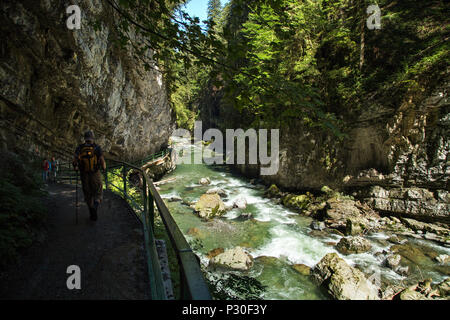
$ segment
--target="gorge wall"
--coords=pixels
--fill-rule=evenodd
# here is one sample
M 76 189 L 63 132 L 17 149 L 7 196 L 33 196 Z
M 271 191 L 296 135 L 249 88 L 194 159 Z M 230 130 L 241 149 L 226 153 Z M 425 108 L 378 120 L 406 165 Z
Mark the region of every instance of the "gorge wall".
M 98 142 L 109 155 L 126 160 L 138 159 L 158 151 L 165 146 L 174 127 L 172 113 L 161 74 L 157 69 L 146 71 L 132 51 L 119 49 L 114 43 L 117 36 L 114 26 L 115 14 L 106 2 L 98 0 L 76 1 L 81 10 L 81 29 L 69 30 L 66 25 L 67 17 L 66 8 L 73 4 L 69 1 L 55 0 L 29 1 L 3 1 L 0 5 L 2 21 L 1 29 L 0 68 L 1 87 L 0 104 L 0 138 L 2 147 L 11 150 L 19 149 L 32 151 L 39 150 L 40 155 L 61 154 L 71 154 L 76 146 L 82 139 L 82 133 L 89 128 L 94 131 Z M 93 25 L 98 21 L 102 28 L 96 31 Z
M 340 140 L 331 133 L 322 129 L 307 127 L 299 123 L 294 127 L 280 128 L 280 150 L 279 171 L 274 175 L 261 177 L 258 165 L 237 165 L 238 171 L 250 177 L 258 177 L 268 185 L 273 184 L 288 190 L 307 191 L 318 191 L 325 185 L 351 194 L 369 204 L 381 213 L 411 217 L 422 220 L 433 220 L 449 222 L 450 202 L 449 184 L 450 170 L 450 101 L 449 97 L 450 79 L 448 77 L 436 87 L 431 95 L 418 104 L 407 101 L 398 106 L 386 106 L 372 102 L 360 113 L 356 121 L 345 121 L 346 139 Z M 224 124 L 219 119 L 229 119 L 232 115 L 223 114 L 228 110 L 216 102 L 208 104 L 214 108 L 210 113 L 209 126 L 223 128 Z

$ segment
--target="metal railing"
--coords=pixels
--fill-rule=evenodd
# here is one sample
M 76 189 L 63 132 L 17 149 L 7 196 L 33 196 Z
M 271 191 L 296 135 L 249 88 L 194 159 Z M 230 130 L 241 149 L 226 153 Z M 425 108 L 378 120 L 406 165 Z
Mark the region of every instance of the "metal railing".
M 171 152 L 171 151 L 170 147 L 169 149 L 165 149 L 148 157 L 145 158 L 134 163 L 133 164 L 140 167 L 146 164 L 159 158 L 163 158 L 164 157 Z
M 187 300 L 212 300 L 211 296 L 200 267 L 199 260 L 190 247 L 155 187 L 152 181 L 141 167 L 121 161 L 107 158 L 107 169 L 104 175 L 104 181 L 106 189 L 113 188 L 118 191 L 119 195 L 128 202 L 136 215 L 142 223 L 144 234 L 144 246 L 146 254 L 151 297 L 152 300 L 163 300 L 167 299 L 163 282 L 162 274 L 156 247 L 154 230 L 155 212 L 155 204 L 165 228 L 166 232 L 177 257 L 180 275 L 180 299 Z M 72 183 L 77 182 L 77 177 L 70 164 L 61 166 L 57 181 Z M 129 173 L 137 173 L 139 178 L 138 186 L 134 185 L 130 188 Z M 153 155 L 140 162 L 147 163 L 153 159 L 166 155 L 168 151 L 164 151 L 157 157 Z M 115 185 L 107 177 L 117 176 L 120 185 Z M 140 177 L 142 177 L 142 186 L 140 186 Z

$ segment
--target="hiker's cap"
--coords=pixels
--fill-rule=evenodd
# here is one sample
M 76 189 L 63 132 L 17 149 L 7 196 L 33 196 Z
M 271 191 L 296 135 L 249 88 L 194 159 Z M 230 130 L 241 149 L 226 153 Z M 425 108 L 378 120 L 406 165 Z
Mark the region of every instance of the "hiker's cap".
M 94 134 L 90 129 L 88 132 L 87 130 L 84 134 L 84 139 L 87 140 L 94 140 Z

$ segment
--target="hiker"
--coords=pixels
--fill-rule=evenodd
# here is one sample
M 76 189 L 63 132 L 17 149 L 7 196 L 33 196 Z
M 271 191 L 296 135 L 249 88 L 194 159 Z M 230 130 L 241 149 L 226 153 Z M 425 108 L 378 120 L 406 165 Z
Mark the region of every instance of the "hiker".
M 94 143 L 94 133 L 91 131 L 86 131 L 84 135 L 85 142 L 76 148 L 73 164 L 75 170 L 80 172 L 81 181 L 85 200 L 88 206 L 90 214 L 90 219 L 95 222 L 98 219 L 97 212 L 98 207 L 102 201 L 103 191 L 102 176 L 100 172 L 100 169 L 106 170 L 106 166 L 101 147 Z
M 50 177 L 52 181 L 52 182 L 56 183 L 56 177 L 58 169 L 58 161 L 54 158 L 56 157 L 52 157 L 50 163 L 50 168 L 49 173 L 50 171 Z
M 48 176 L 48 172 L 50 167 L 49 161 L 48 163 L 47 159 L 44 159 L 42 163 L 42 174 L 43 182 L 46 183 L 47 183 Z

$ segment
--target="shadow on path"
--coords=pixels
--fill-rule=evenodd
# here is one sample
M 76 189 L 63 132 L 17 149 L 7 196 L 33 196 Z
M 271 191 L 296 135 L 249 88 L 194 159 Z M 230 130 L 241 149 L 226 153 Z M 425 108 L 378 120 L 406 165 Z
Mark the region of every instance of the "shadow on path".
M 48 209 L 47 236 L 43 243 L 34 245 L 21 257 L 18 263 L 1 275 L 0 282 L 0 299 L 62 299 L 66 300 L 77 299 L 149 299 L 148 283 L 141 225 L 124 201 L 110 191 L 104 192 L 104 200 L 98 211 L 98 222 L 90 222 L 87 207 L 83 201 L 82 193 L 79 188 L 79 216 L 77 225 L 75 217 L 75 185 L 49 185 L 49 196 L 45 199 Z M 70 274 L 66 273 L 69 265 L 78 265 L 81 270 L 81 290 L 69 290 L 65 284 Z

